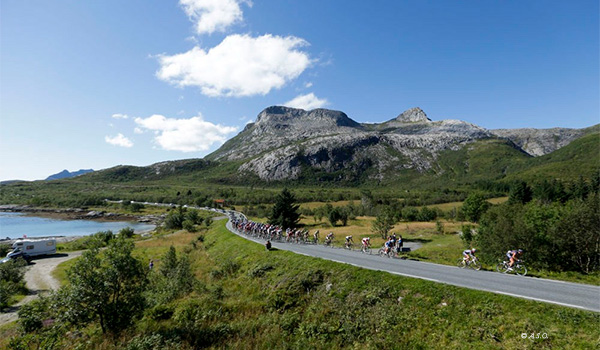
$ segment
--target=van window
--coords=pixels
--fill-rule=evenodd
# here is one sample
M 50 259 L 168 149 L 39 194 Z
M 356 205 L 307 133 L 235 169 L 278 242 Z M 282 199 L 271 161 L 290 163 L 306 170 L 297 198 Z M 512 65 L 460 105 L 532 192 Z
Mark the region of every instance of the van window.
M 30 250 L 34 249 L 34 245 L 28 245 L 27 247 L 26 245 L 26 250 Z
M 48 246 L 53 246 L 54 245 L 54 241 L 50 241 L 45 244 Z
M 16 243 L 17 246 L 22 246 L 23 245 L 22 241 L 21 243 Z

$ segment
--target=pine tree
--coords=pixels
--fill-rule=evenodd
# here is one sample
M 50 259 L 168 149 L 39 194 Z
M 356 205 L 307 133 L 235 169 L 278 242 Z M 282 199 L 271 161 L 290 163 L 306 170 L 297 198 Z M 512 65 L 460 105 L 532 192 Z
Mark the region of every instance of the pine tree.
M 296 227 L 299 221 L 300 215 L 298 211 L 299 209 L 299 205 L 295 204 L 295 198 L 291 192 L 286 188 L 284 188 L 281 193 L 277 196 L 275 204 L 272 209 L 271 215 L 269 218 L 269 223 L 272 224 L 277 225 L 285 229 L 288 228 L 292 228 Z
M 531 189 L 526 182 L 522 181 L 517 181 L 510 187 L 509 200 L 510 204 L 517 203 L 525 204 L 532 200 L 533 194 Z

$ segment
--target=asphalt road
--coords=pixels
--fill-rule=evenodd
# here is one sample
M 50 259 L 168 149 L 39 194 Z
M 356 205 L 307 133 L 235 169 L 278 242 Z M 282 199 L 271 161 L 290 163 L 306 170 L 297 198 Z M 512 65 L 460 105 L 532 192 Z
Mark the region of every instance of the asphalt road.
M 309 256 L 316 257 L 378 271 L 386 271 L 394 274 L 462 287 L 496 293 L 548 303 L 598 312 L 600 312 L 600 286 L 573 283 L 486 271 L 478 271 L 450 266 L 409 260 L 384 258 L 375 254 L 369 255 L 363 254 L 358 251 L 351 251 L 343 249 L 326 247 L 321 245 L 310 245 L 279 243 L 275 242 L 271 245 L 277 249 L 290 251 Z M 227 227 L 232 232 L 260 244 L 264 244 L 263 240 L 255 239 L 235 232 L 228 221 Z

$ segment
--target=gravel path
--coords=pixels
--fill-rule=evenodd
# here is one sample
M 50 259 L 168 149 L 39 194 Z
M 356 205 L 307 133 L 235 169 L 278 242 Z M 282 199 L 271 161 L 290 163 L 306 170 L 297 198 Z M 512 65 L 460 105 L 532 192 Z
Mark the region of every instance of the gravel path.
M 24 277 L 29 293 L 26 297 L 17 304 L 4 310 L 0 315 L 0 326 L 16 320 L 18 317 L 17 313 L 21 305 L 25 304 L 36 298 L 40 295 L 59 288 L 61 283 L 52 276 L 51 272 L 61 263 L 79 256 L 84 252 L 82 251 L 73 252 L 58 254 L 48 257 L 33 260 Z

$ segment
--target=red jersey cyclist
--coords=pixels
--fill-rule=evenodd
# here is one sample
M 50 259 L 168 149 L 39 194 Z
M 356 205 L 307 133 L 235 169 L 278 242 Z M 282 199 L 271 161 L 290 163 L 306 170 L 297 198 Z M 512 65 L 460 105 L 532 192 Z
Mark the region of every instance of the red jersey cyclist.
M 366 237 L 364 238 L 363 238 L 361 242 L 362 242 L 362 244 L 363 248 L 369 248 L 370 246 L 370 237 Z

